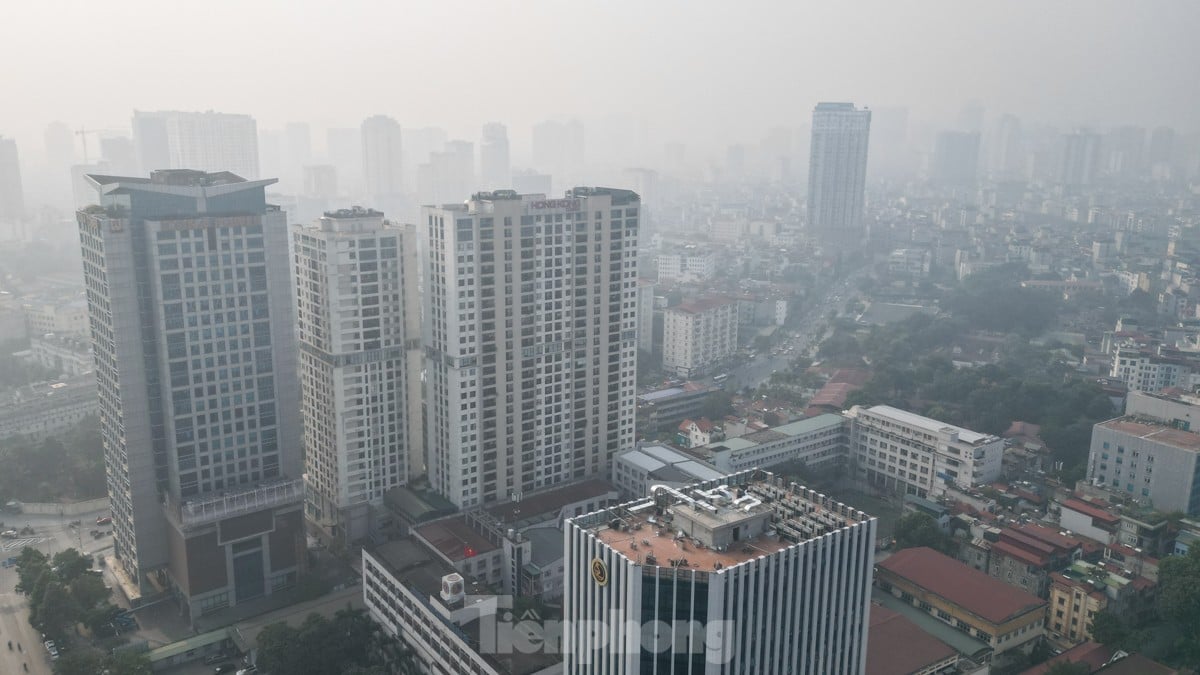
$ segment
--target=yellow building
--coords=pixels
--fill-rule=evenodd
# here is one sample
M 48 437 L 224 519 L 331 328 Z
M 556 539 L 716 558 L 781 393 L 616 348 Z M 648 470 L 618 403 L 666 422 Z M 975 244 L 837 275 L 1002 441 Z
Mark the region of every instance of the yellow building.
M 1089 580 L 1074 575 L 1070 576 L 1056 573 L 1052 575 L 1047 620 L 1046 625 L 1052 639 L 1067 645 L 1072 645 L 1092 639 L 1092 623 L 1096 614 L 1106 608 L 1108 604 L 1107 598 L 1103 592 L 1095 588 Z

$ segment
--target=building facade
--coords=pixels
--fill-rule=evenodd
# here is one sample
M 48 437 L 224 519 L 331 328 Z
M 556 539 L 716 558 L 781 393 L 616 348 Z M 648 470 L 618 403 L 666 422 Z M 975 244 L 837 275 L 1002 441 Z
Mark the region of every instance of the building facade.
M 663 345 L 663 369 L 682 377 L 694 377 L 716 366 L 736 352 L 738 343 L 738 302 L 732 298 L 709 297 L 685 302 L 664 311 Z
M 24 217 L 24 196 L 17 145 L 13 139 L 0 137 L 0 222 L 13 223 L 18 222 Z
M 752 671 L 766 675 L 778 673 L 864 673 L 876 519 L 763 471 L 748 471 L 678 489 L 657 485 L 650 497 L 572 519 L 567 524 L 565 589 L 563 598 L 565 672 L 581 675 L 663 672 L 719 674 Z
M 1101 486 L 1163 512 L 1180 511 L 1193 515 L 1200 513 L 1200 434 L 1178 428 L 1151 418 L 1136 416 L 1126 416 L 1094 425 L 1092 433 L 1087 478 L 1093 485 Z
M 417 288 L 418 262 L 415 227 L 389 224 L 380 212 L 357 208 L 326 213 L 317 223 L 292 227 L 298 314 L 297 318 L 305 443 L 306 513 L 310 521 L 333 538 L 349 543 L 369 535 L 371 508 L 379 506 L 386 491 L 423 472 L 420 391 L 420 312 Z
M 98 414 L 99 404 L 96 395 L 96 380 L 90 373 L 61 381 L 36 383 L 25 386 L 0 397 L 0 439 L 21 435 L 34 440 L 40 440 L 68 430 L 89 416 Z
M 377 198 L 398 195 L 404 193 L 401 126 L 394 119 L 380 114 L 365 119 L 361 126 L 363 173 L 366 183 L 367 194 Z
M 835 248 L 846 248 L 861 244 L 864 239 L 863 213 L 871 111 L 864 109 L 858 109 L 851 103 L 819 103 L 813 111 L 811 136 L 807 210 L 809 231 L 818 240 Z
M 926 612 L 972 637 L 982 641 L 992 649 L 992 659 L 1002 662 L 1010 660 L 1004 654 L 1012 649 L 1028 653 L 1040 640 L 1045 633 L 1046 601 L 1010 586 L 956 560 L 926 547 L 899 550 L 876 566 L 876 582 L 880 589 Z
M 154 172 L 149 179 L 89 175 L 101 202 L 78 213 L 100 404 L 100 419 L 113 523 L 115 557 L 132 586 L 131 604 L 163 587 L 169 588 L 193 617 L 266 595 L 294 583 L 304 564 L 299 395 L 285 214 L 265 202 L 265 188 L 272 180 L 248 181 L 230 173 L 173 170 Z
M 1004 442 L 1003 438 L 971 431 L 889 406 L 855 407 L 847 413 L 852 419 L 850 437 L 851 457 L 859 479 L 880 487 L 925 498 L 939 496 L 948 484 L 964 488 L 993 482 L 1001 476 Z
M 633 446 L 637 326 L 637 240 L 640 199 L 634 192 L 604 188 L 575 188 L 558 200 L 506 191 L 476 194 L 464 204 L 424 208 L 421 226 L 423 285 L 423 343 L 425 347 L 429 411 L 429 477 L 433 488 L 462 508 L 586 476 L 609 473 L 615 452 Z
M 484 189 L 491 190 L 512 188 L 512 173 L 508 135 L 506 126 L 499 123 L 488 123 L 483 126 L 482 133 L 482 141 L 480 147 L 480 179 Z
M 146 173 L 163 169 L 184 169 L 211 172 L 229 171 L 240 177 L 251 180 L 259 178 L 258 130 L 255 119 L 247 115 L 212 112 L 152 111 L 135 111 L 132 123 L 135 146 L 142 171 Z

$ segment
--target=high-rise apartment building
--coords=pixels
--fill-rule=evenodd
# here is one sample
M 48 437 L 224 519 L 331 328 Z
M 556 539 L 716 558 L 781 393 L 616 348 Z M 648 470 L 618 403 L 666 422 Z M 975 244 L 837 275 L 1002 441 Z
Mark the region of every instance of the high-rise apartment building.
M 423 283 L 423 333 L 429 406 L 428 471 L 432 486 L 460 507 L 497 500 L 585 476 L 608 473 L 613 454 L 632 445 L 637 341 L 637 241 L 640 200 L 635 192 L 607 188 L 575 188 L 559 200 L 507 191 L 476 193 L 466 203 L 424 208 L 421 220 Z
M 475 181 L 474 143 L 460 140 L 453 140 L 444 144 L 444 149 L 430 153 L 429 161 L 419 166 L 417 170 L 418 195 L 422 203 L 442 203 L 452 201 L 472 192 Z
M 809 230 L 818 240 L 835 248 L 846 249 L 862 243 L 864 236 L 864 224 L 862 218 L 865 194 L 865 183 L 871 116 L 870 110 L 856 108 L 852 103 L 819 103 L 813 111 L 811 139 L 807 210 Z
M 509 142 L 505 125 L 498 123 L 488 123 L 483 126 L 482 135 L 482 141 L 480 149 L 481 187 L 486 190 L 507 189 L 513 188 Z
M 373 196 L 394 196 L 404 193 L 402 162 L 402 137 L 400 124 L 388 116 L 376 115 L 365 119 L 361 126 L 362 158 L 367 194 Z
M 0 137 L 0 222 L 14 222 L 20 220 L 24 213 L 24 202 L 23 191 L 17 146 L 14 140 Z
M 167 586 L 193 617 L 265 595 L 294 583 L 304 564 L 303 498 L 297 365 L 285 213 L 265 202 L 265 189 L 273 180 L 247 181 L 233 174 L 166 169 L 142 178 L 91 175 L 100 203 L 77 212 L 100 402 L 100 421 L 113 521 L 114 551 L 135 603 L 158 587 Z
M 876 519 L 765 471 L 752 470 L 678 489 L 658 485 L 650 497 L 567 520 L 563 607 L 565 671 L 577 675 L 602 675 L 623 673 L 784 674 L 864 673 Z
M 1064 186 L 1070 188 L 1080 188 L 1091 184 L 1094 180 L 1100 164 L 1100 151 L 1101 137 L 1097 134 L 1086 131 L 1076 131 L 1061 138 L 1058 181 Z
M 248 115 L 211 112 L 149 111 L 135 111 L 132 121 L 135 147 L 142 171 L 147 173 L 162 169 L 184 169 L 212 172 L 228 171 L 246 179 L 257 179 L 259 175 L 259 151 L 257 125 L 254 118 Z
M 532 158 L 534 167 L 540 171 L 550 173 L 557 185 L 569 184 L 573 176 L 582 170 L 584 162 L 584 127 L 580 121 L 573 119 L 566 122 L 559 122 L 548 120 L 534 126 L 532 132 Z
M 368 535 L 372 507 L 381 505 L 384 492 L 406 482 L 411 474 L 423 472 L 420 395 L 420 314 L 417 289 L 418 262 L 414 227 L 389 224 L 380 212 L 356 207 L 327 213 L 315 224 L 293 226 L 302 402 L 305 437 L 308 518 L 331 537 L 350 543 Z
M 706 297 L 687 301 L 665 310 L 663 314 L 663 369 L 684 378 L 690 378 L 708 370 L 730 357 L 736 352 L 738 343 L 738 304 L 735 299 L 723 297 Z
M 967 132 L 947 131 L 938 134 L 936 139 L 933 159 L 930 169 L 930 181 L 936 185 L 951 187 L 971 188 L 976 185 L 979 161 L 980 137 L 979 132 Z

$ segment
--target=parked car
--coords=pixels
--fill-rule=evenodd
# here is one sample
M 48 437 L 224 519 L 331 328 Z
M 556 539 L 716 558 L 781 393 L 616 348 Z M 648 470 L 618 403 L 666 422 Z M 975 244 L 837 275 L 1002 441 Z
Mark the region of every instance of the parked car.
M 0 537 L 3 537 L 5 539 L 14 539 L 18 536 L 18 532 L 15 530 L 7 530 L 0 533 Z
M 223 663 L 225 664 L 217 665 L 214 669 L 214 674 L 218 675 L 226 673 L 233 673 L 237 670 L 237 666 L 232 663 Z
M 47 640 L 44 645 L 52 660 L 57 660 L 59 656 L 58 650 L 53 640 Z
M 111 524 L 112 520 L 111 516 L 103 516 L 97 518 L 95 522 L 96 525 L 104 525 Z

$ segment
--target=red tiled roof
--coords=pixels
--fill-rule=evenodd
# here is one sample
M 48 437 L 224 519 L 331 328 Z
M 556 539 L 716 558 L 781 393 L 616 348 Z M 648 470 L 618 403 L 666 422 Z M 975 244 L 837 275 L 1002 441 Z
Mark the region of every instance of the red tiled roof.
M 1062 503 L 1062 507 L 1090 516 L 1094 519 L 1109 524 L 1117 524 L 1120 520 L 1119 516 L 1110 513 L 1097 506 L 1088 503 L 1081 500 L 1072 498 Z
M 1178 671 L 1148 658 L 1140 654 L 1136 653 L 1120 659 L 1108 666 L 1095 672 L 1105 675 L 1177 675 Z
M 1022 672 L 1020 675 L 1043 675 L 1055 664 L 1063 662 L 1086 663 L 1090 668 L 1089 672 L 1093 672 L 1099 668 L 1111 658 L 1113 653 L 1112 649 L 1095 642 L 1085 642 L 1059 654 L 1045 662 Z
M 1082 542 L 1077 538 L 1060 533 L 1056 529 L 1035 523 L 1027 523 L 1013 528 L 1023 534 L 1062 550 L 1070 550 L 1080 546 Z
M 834 372 L 829 381 L 832 384 L 848 384 L 856 387 L 860 387 L 866 383 L 871 377 L 870 371 L 857 368 L 841 368 Z
M 1045 601 L 991 577 L 960 562 L 926 547 L 900 550 L 876 566 L 906 580 L 994 624 L 1004 623 L 1014 617 L 1045 606 Z
M 1038 567 L 1042 567 L 1050 562 L 1050 556 L 1039 554 L 1022 548 L 1007 541 L 1002 540 L 992 543 L 991 548 L 993 555 L 998 554 L 1019 560 L 1027 564 Z
M 955 655 L 954 649 L 926 632 L 904 616 L 885 607 L 873 604 L 870 609 L 870 620 L 867 644 L 866 675 L 905 675 L 920 671 Z

